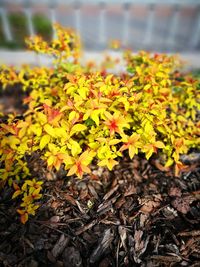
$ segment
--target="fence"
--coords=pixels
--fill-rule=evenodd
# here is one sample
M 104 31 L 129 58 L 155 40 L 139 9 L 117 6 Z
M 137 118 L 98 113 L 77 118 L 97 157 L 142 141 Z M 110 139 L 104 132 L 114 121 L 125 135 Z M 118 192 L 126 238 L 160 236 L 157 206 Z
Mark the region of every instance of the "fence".
M 35 33 L 32 17 L 35 12 L 46 12 L 52 24 L 57 21 L 64 25 L 73 27 L 80 33 L 85 45 L 85 49 L 98 50 L 106 47 L 109 41 L 113 39 L 119 39 L 124 47 L 130 47 L 136 49 L 145 49 L 161 51 L 200 51 L 200 0 L 129 0 L 125 1 L 115 0 L 102 1 L 94 0 L 71 1 L 59 0 L 42 0 L 38 1 L 30 0 L 17 0 L 13 1 L 9 0 L 0 0 L 0 12 L 2 27 L 4 38 L 8 41 L 12 41 L 14 38 L 11 27 L 9 23 L 8 14 L 14 10 L 19 10 L 25 14 L 27 21 L 27 27 L 29 35 L 34 35 Z

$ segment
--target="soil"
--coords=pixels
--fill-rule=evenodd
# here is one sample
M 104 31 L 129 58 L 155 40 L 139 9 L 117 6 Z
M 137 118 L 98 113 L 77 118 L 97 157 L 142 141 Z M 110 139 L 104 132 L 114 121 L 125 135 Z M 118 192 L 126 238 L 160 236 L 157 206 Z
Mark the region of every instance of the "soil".
M 92 165 L 92 174 L 84 176 L 82 180 L 72 177 L 66 177 L 65 171 L 61 169 L 58 173 L 49 172 L 45 171 L 39 160 L 37 154 L 32 155 L 29 160 L 29 166 L 38 178 L 43 177 L 45 182 L 43 188 L 43 198 L 40 203 L 40 207 L 35 217 L 30 217 L 29 221 L 24 225 L 20 222 L 16 209 L 18 204 L 17 200 L 11 200 L 13 189 L 5 186 L 0 193 L 0 266 L 13 267 L 37 267 L 41 266 L 70 267 L 97 266 L 102 267 L 117 266 L 139 266 L 143 267 L 166 266 L 185 266 L 196 267 L 200 266 L 200 153 L 194 152 L 182 158 L 188 165 L 187 170 L 178 177 L 174 177 L 172 172 L 165 172 L 156 159 L 147 160 L 141 155 L 137 156 L 131 161 L 125 156 L 118 166 L 111 173 L 106 169 Z M 1 95 L 1 107 L 5 114 L 15 110 L 20 110 L 21 101 L 8 95 Z

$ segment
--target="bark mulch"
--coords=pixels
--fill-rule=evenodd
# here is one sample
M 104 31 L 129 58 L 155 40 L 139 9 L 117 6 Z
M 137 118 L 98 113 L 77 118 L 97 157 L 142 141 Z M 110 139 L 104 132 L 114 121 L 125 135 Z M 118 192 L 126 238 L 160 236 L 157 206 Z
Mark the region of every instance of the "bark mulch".
M 41 266 L 70 267 L 97 266 L 102 267 L 117 266 L 139 266 L 143 267 L 166 266 L 183 266 L 196 267 L 200 266 L 200 157 L 200 153 L 194 152 L 181 159 L 189 165 L 187 172 L 182 173 L 179 178 L 175 177 L 170 173 L 164 172 L 155 158 L 148 162 L 142 155 L 136 157 L 131 161 L 125 157 L 115 169 L 111 172 L 103 168 L 92 166 L 92 173 L 81 180 L 74 177 L 66 177 L 65 170 L 60 170 L 57 174 L 46 171 L 40 164 L 37 153 L 29 159 L 29 166 L 37 177 L 44 178 L 44 196 L 36 216 L 30 218 L 28 222 L 24 225 L 20 223 L 16 210 L 18 204 L 16 200 L 11 200 L 13 189 L 6 186 L 0 193 L 0 266 L 13 267 L 37 267 Z M 6 102 L 2 101 L 4 105 L 4 112 L 6 108 Z
M 1 192 L 0 203 L 0 260 L 1 266 L 26 266 L 30 267 L 45 266 L 62 266 L 66 267 L 97 266 L 105 267 L 112 266 L 185 266 L 195 267 L 200 266 L 200 180 L 200 168 L 197 167 L 178 178 L 172 176 L 159 170 L 151 163 L 140 157 L 135 157 L 132 162 L 125 159 L 110 173 L 106 169 L 94 167 L 91 176 L 86 176 L 81 180 L 74 177 L 64 178 L 65 173 L 61 171 L 56 175 L 52 173 L 46 173 L 46 180 L 44 188 L 44 197 L 37 215 L 31 218 L 25 226 L 21 224 L 15 210 L 17 203 L 11 201 L 12 189 L 6 188 Z

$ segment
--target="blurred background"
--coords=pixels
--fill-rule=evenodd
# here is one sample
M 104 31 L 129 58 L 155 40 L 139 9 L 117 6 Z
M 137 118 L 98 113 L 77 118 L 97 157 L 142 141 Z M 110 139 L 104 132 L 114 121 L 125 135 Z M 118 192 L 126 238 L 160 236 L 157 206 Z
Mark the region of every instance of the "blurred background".
M 20 60 L 21 51 L 25 49 L 24 37 L 39 34 L 43 36 L 47 41 L 54 37 L 54 33 L 52 29 L 52 24 L 58 21 L 61 25 L 73 28 L 81 35 L 84 48 L 87 53 L 98 53 L 108 48 L 111 50 L 115 49 L 119 51 L 124 48 L 129 48 L 136 52 L 139 50 L 146 50 L 155 52 L 176 53 L 180 53 L 191 61 L 194 67 L 200 67 L 200 0 L 109 0 L 105 1 L 93 0 L 25 0 L 0 0 L 0 62 Z M 11 55 L 11 50 L 19 50 L 15 53 L 16 57 L 7 58 Z

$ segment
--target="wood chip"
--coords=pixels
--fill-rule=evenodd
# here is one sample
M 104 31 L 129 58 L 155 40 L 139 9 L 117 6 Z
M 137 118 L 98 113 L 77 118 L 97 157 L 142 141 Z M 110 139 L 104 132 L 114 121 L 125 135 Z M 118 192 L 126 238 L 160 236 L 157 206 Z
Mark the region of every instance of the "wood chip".
M 98 195 L 96 191 L 93 186 L 89 184 L 88 187 L 90 192 L 93 196 L 95 199 L 99 199 Z
M 98 213 L 107 208 L 116 202 L 116 201 L 120 195 L 121 194 L 117 194 L 116 196 L 109 200 L 99 205 L 97 211 Z
M 98 222 L 96 218 L 95 220 L 94 220 L 91 222 L 78 229 L 75 233 L 77 235 L 79 235 L 93 227 L 93 226 Z
M 78 203 L 80 202 L 76 200 L 75 202 L 77 205 L 79 209 L 82 214 L 85 214 L 85 212 L 83 208 L 82 208 L 80 203 Z
M 80 253 L 77 248 L 73 247 L 66 247 L 63 253 L 64 263 L 64 267 L 81 267 L 83 266 L 82 261 L 82 259 Z
M 160 206 L 160 202 L 159 201 L 149 200 L 147 201 L 146 201 L 140 209 L 141 212 L 146 213 L 150 213 L 156 208 Z
M 126 190 L 126 191 L 124 195 L 126 198 L 126 196 L 130 196 L 136 194 L 136 187 L 133 185 L 129 186 Z
M 49 223 L 54 223 L 52 224 L 57 223 L 60 221 L 60 217 L 58 216 L 52 216 L 49 221 L 51 222 Z
M 187 214 L 191 208 L 190 209 L 190 205 L 195 199 L 195 198 L 191 196 L 186 196 L 184 197 L 177 197 L 171 202 L 173 207 L 178 211 L 184 214 Z
M 118 190 L 119 186 L 120 185 L 117 185 L 108 192 L 104 195 L 103 200 L 107 200 L 108 199 Z
M 171 189 L 170 187 L 169 194 L 168 192 L 169 196 L 174 197 L 181 197 L 182 193 L 180 188 L 176 187 L 172 187 Z
M 177 235 L 181 236 L 200 236 L 200 230 L 192 230 L 194 231 L 186 232 L 182 232 Z
M 104 230 L 103 236 L 99 242 L 99 243 L 92 253 L 90 257 L 90 263 L 93 264 L 99 260 L 104 253 L 108 251 L 108 249 L 113 241 L 114 237 L 114 233 L 111 228 Z
M 59 239 L 54 246 L 51 252 L 53 256 L 54 257 L 56 258 L 62 253 L 69 242 L 70 239 L 63 234 L 62 234 Z
M 71 204 L 75 206 L 76 206 L 76 201 L 73 197 L 66 193 L 66 194 L 63 195 L 63 196 L 65 199 L 66 200 Z
M 176 255 L 178 256 L 171 256 L 173 255 L 167 256 L 158 255 L 155 255 L 151 256 L 151 259 L 158 261 L 165 262 L 180 262 L 182 260 L 180 256 Z
M 120 226 L 119 225 L 118 230 L 120 237 L 123 248 L 124 246 L 125 251 L 127 251 L 126 241 L 127 237 L 127 231 L 125 227 Z

